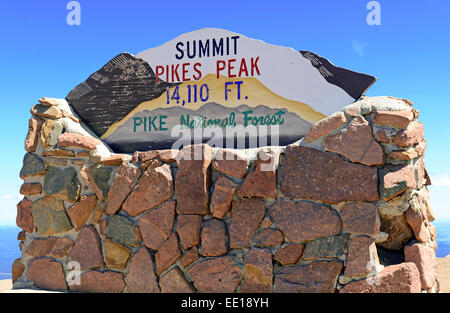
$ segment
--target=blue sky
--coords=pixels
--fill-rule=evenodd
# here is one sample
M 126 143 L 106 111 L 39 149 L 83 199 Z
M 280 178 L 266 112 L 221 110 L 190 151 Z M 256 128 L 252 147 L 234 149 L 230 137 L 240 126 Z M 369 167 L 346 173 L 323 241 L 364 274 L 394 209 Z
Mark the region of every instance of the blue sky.
M 446 121 L 450 115 L 449 100 L 450 77 L 446 72 L 450 67 L 450 0 L 379 0 L 381 7 L 381 25 L 367 25 L 367 0 L 326 1 L 282 1 L 233 1 L 145 1 L 81 0 L 81 26 L 69 26 L 66 22 L 68 0 L 21 0 L 2 4 L 0 11 L 0 59 L 1 113 L 0 132 L 2 142 L 0 192 L 0 225 L 14 224 L 19 188 L 22 182 L 18 177 L 24 153 L 23 144 L 26 134 L 30 108 L 42 96 L 62 98 L 75 86 L 117 54 L 125 51 L 135 54 L 146 49 L 160 45 L 185 32 L 207 27 L 223 28 L 271 43 L 314 52 L 327 58 L 336 65 L 377 76 L 378 80 L 366 94 L 370 96 L 387 95 L 410 99 L 420 112 L 428 144 L 425 161 L 434 184 L 431 188 L 433 208 L 439 220 L 450 220 L 447 196 L 450 191 L 449 132 Z

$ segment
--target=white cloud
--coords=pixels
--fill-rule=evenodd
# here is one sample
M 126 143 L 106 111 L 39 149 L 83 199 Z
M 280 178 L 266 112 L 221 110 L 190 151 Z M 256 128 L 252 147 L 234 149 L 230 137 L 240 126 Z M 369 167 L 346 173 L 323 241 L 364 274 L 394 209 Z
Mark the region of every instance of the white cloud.
M 367 45 L 358 41 L 359 40 L 354 40 L 353 43 L 353 52 L 357 54 L 361 57 L 364 56 L 364 49 L 365 49 Z
M 12 199 L 16 196 L 10 194 L 6 194 L 4 195 L 0 195 L 0 199 Z
M 440 173 L 436 174 L 430 174 L 431 182 L 432 182 L 432 186 L 441 187 L 450 187 L 450 173 Z

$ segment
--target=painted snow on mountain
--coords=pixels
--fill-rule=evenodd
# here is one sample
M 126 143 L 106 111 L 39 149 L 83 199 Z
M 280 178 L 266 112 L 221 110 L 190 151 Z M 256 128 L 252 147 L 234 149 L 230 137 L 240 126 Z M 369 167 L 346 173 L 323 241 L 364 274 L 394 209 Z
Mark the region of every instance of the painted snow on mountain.
M 300 52 L 290 48 L 268 44 L 260 40 L 251 39 L 240 34 L 221 29 L 207 28 L 183 34 L 168 42 L 158 47 L 149 49 L 137 54 L 137 58 L 141 58 L 150 64 L 151 68 L 155 69 L 159 65 L 164 65 L 172 63 L 188 62 L 192 64 L 198 62 L 202 64 L 201 70 L 203 74 L 215 74 L 217 69 L 215 60 L 219 57 L 215 56 L 213 61 L 208 61 L 211 57 L 199 57 L 199 46 L 197 50 L 197 54 L 193 57 L 177 60 L 175 56 L 182 50 L 186 56 L 188 43 L 190 43 L 192 56 L 193 45 L 198 44 L 201 39 L 204 43 L 209 39 L 229 38 L 228 42 L 237 42 L 236 52 L 233 45 L 229 50 L 229 54 L 219 58 L 228 59 L 235 57 L 249 59 L 259 57 L 259 67 L 260 75 L 256 77 L 264 85 L 276 94 L 291 100 L 307 104 L 316 111 L 329 115 L 337 111 L 344 106 L 357 100 L 349 95 L 344 89 L 327 81 L 322 72 L 312 65 L 310 58 L 304 57 Z M 360 91 L 360 96 L 371 84 L 376 79 L 372 77 L 372 82 Z M 352 72 L 356 76 L 366 76 L 368 75 Z M 229 39 L 237 36 L 240 38 L 233 40 Z M 237 53 L 231 55 L 230 50 Z M 177 47 L 178 42 L 183 44 Z
M 202 142 L 206 143 L 217 134 L 216 130 L 226 135 L 226 131 L 232 131 L 239 125 L 244 125 L 244 112 L 247 112 L 247 116 L 268 116 L 276 118 L 281 116 L 281 125 L 279 125 L 279 134 L 276 138 L 277 142 L 272 142 L 270 138 L 270 125 L 268 129 L 268 135 L 264 138 L 259 131 L 255 137 L 249 128 L 247 132 L 233 133 L 233 147 L 229 146 L 226 140 L 213 142 L 216 147 L 235 148 L 238 143 L 244 142 L 245 148 L 253 147 L 256 142 L 257 146 L 272 145 L 286 145 L 302 138 L 313 124 L 301 118 L 297 114 L 284 109 L 271 108 L 265 105 L 260 105 L 253 107 L 243 104 L 232 108 L 213 102 L 209 102 L 194 110 L 179 106 L 166 108 L 156 108 L 152 110 L 145 109 L 137 112 L 128 118 L 110 135 L 103 140 L 116 151 L 127 153 L 140 150 L 165 149 L 173 148 L 173 144 L 183 136 L 177 129 L 184 129 L 185 135 L 189 134 L 188 141 L 179 141 L 179 145 L 193 143 L 190 139 L 201 133 Z M 163 128 L 167 130 L 160 130 L 159 119 L 150 129 L 148 123 L 145 130 L 142 124 L 136 126 L 136 120 L 141 120 L 147 117 L 153 117 L 165 116 Z M 247 127 L 259 130 L 260 125 Z M 261 144 L 265 139 L 267 144 Z M 155 126 L 159 129 L 155 132 Z M 178 127 L 172 133 L 174 127 Z M 249 121 L 249 126 L 253 122 Z

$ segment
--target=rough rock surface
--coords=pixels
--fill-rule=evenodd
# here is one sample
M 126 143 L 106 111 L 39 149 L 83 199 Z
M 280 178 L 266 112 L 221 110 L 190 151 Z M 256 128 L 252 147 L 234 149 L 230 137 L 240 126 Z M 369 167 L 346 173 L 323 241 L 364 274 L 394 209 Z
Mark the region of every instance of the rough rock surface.
M 372 129 L 368 121 L 361 116 L 357 116 L 352 120 L 347 128 L 332 136 L 328 136 L 324 141 L 324 146 L 325 150 L 343 155 L 344 156 L 353 162 L 361 163 L 369 166 L 376 165 L 380 165 L 384 163 L 384 151 L 380 144 L 373 138 Z
M 169 268 L 173 264 L 181 257 L 181 253 L 178 244 L 178 238 L 176 234 L 177 233 L 173 233 L 167 241 L 163 244 L 155 255 L 156 265 L 157 274 L 159 275 Z
M 304 244 L 288 244 L 283 246 L 276 252 L 274 256 L 274 260 L 278 261 L 281 265 L 288 265 L 297 263 L 297 262 L 300 258 L 301 257 L 304 250 Z
M 232 210 L 231 214 L 232 220 L 229 231 L 230 235 L 230 246 L 232 249 L 237 248 L 249 248 L 251 241 L 256 230 L 264 217 L 266 209 L 265 206 L 265 202 L 261 199 L 251 198 L 253 199 L 234 200 L 232 203 Z
M 64 206 L 64 201 L 50 198 L 42 198 L 32 203 L 31 211 L 37 231 L 41 236 L 45 236 L 57 234 L 66 232 L 72 229 L 73 227 L 68 216 L 67 215 Z
M 307 240 L 313 240 L 322 237 L 331 236 L 339 234 L 342 227 L 342 223 L 336 211 L 324 205 L 307 202 L 296 202 L 289 200 L 279 200 L 272 205 L 269 210 L 274 222 L 281 230 L 287 239 L 292 242 L 301 242 Z
M 200 242 L 200 231 L 202 219 L 202 215 L 178 215 L 177 221 L 177 225 L 176 229 L 180 239 L 182 245 L 184 249 L 188 249 L 192 247 Z
M 96 230 L 91 224 L 82 228 L 79 234 L 74 246 L 71 251 L 69 257 L 70 260 L 79 262 L 82 270 L 102 267 L 104 263 L 103 260 L 103 255 L 101 245 L 101 240 Z
M 313 125 L 305 137 L 305 141 L 309 143 L 321 137 L 330 133 L 334 130 L 341 126 L 346 122 L 346 118 L 344 113 L 340 112 L 336 114 L 326 118 L 320 121 Z
M 279 246 L 283 243 L 284 239 L 283 233 L 280 230 L 271 228 L 268 228 L 261 231 L 256 235 L 255 240 L 255 245 L 259 247 L 275 247 Z
M 323 237 L 306 243 L 305 248 L 303 252 L 302 258 L 306 260 L 310 260 L 326 258 L 338 258 L 343 254 L 347 244 L 348 235 L 336 235 L 338 236 L 327 237 Z
M 334 293 L 338 276 L 343 267 L 342 263 L 339 261 L 314 261 L 307 265 L 282 267 L 280 271 L 275 274 L 274 292 L 281 293 Z
M 161 290 L 161 292 L 166 293 L 191 293 L 195 292 L 194 288 L 189 284 L 181 271 L 176 267 L 175 267 L 169 271 L 161 277 L 159 283 Z
M 123 163 L 118 169 L 113 183 L 109 189 L 108 196 L 106 200 L 106 214 L 115 214 L 121 207 L 126 198 L 136 183 L 141 174 L 140 169 L 131 165 L 127 163 Z
M 214 191 L 211 199 L 213 216 L 216 218 L 223 218 L 227 214 L 230 209 L 232 200 L 238 185 L 231 180 L 221 175 L 217 180 L 214 186 Z
M 40 157 L 35 154 L 31 153 L 26 153 L 23 159 L 23 165 L 19 175 L 23 180 L 27 177 L 35 176 L 37 175 L 41 175 L 45 173 L 45 167 L 44 163 Z
M 393 265 L 385 267 L 384 270 L 374 277 L 370 277 L 362 280 L 351 282 L 339 291 L 342 293 L 419 293 L 421 289 L 421 285 L 419 272 L 415 264 L 410 262 Z
M 374 236 L 379 233 L 380 225 L 380 219 L 378 215 L 377 208 L 374 204 L 365 202 L 357 202 L 353 203 L 348 203 L 341 207 L 340 212 L 343 223 L 343 226 L 346 232 L 351 233 L 362 234 L 366 234 Z
M 145 211 L 153 208 L 159 205 L 173 196 L 173 184 L 171 172 L 169 166 L 166 164 L 148 171 L 144 172 L 136 185 L 133 189 L 128 197 L 122 205 L 123 210 L 127 212 L 131 216 L 136 216 Z
M 210 171 L 211 155 L 212 151 L 210 146 L 205 144 L 201 145 L 197 145 L 185 146 L 180 153 L 179 158 L 177 161 L 178 169 L 175 180 L 175 190 L 178 202 L 177 211 L 180 214 L 198 214 L 202 215 L 209 214 L 209 193 L 211 178 L 211 169 Z
M 136 246 L 135 237 L 135 232 L 133 222 L 127 218 L 123 216 L 117 215 L 113 215 L 109 217 L 105 231 L 106 236 L 117 241 L 122 244 L 130 246 Z
M 337 203 L 343 201 L 379 201 L 378 186 L 378 176 L 376 167 L 369 167 L 359 164 L 353 164 L 345 161 L 338 157 L 315 149 L 303 147 L 288 146 L 286 149 L 286 155 L 285 164 L 281 167 L 282 175 L 281 190 L 285 196 L 293 198 L 299 198 L 323 201 L 327 203 Z
M 236 154 L 232 152 L 224 150 L 220 150 L 216 155 L 212 163 L 213 168 L 217 171 L 233 177 L 242 178 L 244 177 L 247 171 L 248 165 L 247 160 L 241 158 Z
M 131 251 L 127 248 L 117 243 L 110 239 L 106 239 L 104 243 L 105 255 L 105 263 L 108 268 L 124 269 L 131 254 Z
M 218 256 L 226 254 L 228 250 L 227 243 L 226 227 L 224 222 L 217 219 L 213 218 L 204 222 L 201 232 L 201 252 L 203 256 Z
M 76 147 L 85 149 L 90 150 L 94 150 L 97 145 L 101 144 L 101 141 L 92 137 L 88 137 L 80 134 L 74 133 L 70 133 L 66 132 L 66 133 L 61 134 L 58 138 L 57 142 L 59 147 Z
M 74 225 L 79 230 L 88 220 L 91 214 L 95 208 L 97 204 L 97 199 L 96 195 L 87 195 L 81 197 L 79 201 L 67 210 L 71 220 Z
M 394 250 L 398 251 L 402 249 L 404 245 L 408 242 L 413 235 L 413 232 L 408 224 L 404 215 L 400 215 L 394 217 L 390 219 L 381 219 L 381 225 L 380 230 L 388 234 L 387 240 L 378 244 L 380 246 L 387 249 Z
M 33 117 L 29 119 L 29 123 L 28 132 L 25 141 L 25 150 L 28 152 L 35 152 L 38 143 L 39 135 L 44 120 L 40 118 Z
M 417 267 L 420 275 L 421 284 L 421 288 L 427 290 L 431 289 L 435 284 L 437 280 L 437 267 L 436 254 L 433 248 L 429 247 L 425 245 L 416 243 L 412 245 L 405 247 L 404 251 L 405 255 L 405 262 L 410 262 L 414 263 Z
M 72 240 L 67 237 L 60 238 L 58 237 L 51 237 L 49 238 L 41 239 L 37 239 L 33 240 L 26 250 L 26 253 L 34 257 L 45 256 L 56 258 L 63 258 L 72 247 L 73 247 L 74 243 Z
M 120 293 L 125 286 L 125 282 L 121 273 L 110 271 L 103 272 L 95 271 L 90 271 L 80 275 L 81 285 L 74 285 L 69 288 L 73 291 L 95 293 Z
M 48 290 L 63 291 L 67 289 L 66 281 L 63 269 L 63 264 L 55 260 L 46 258 L 32 259 L 29 264 L 28 275 L 28 279 L 38 288 Z
M 201 260 L 193 265 L 188 271 L 189 275 L 193 281 L 196 287 L 200 292 L 221 293 L 227 293 L 234 292 L 238 286 L 241 280 L 242 270 L 239 266 L 234 263 L 233 259 L 229 256 L 220 257 Z
M 31 201 L 27 199 L 22 199 L 17 205 L 17 211 L 16 222 L 17 226 L 30 233 L 32 233 L 34 228 L 34 221 L 32 213 L 32 201 Z
M 140 218 L 139 223 L 139 228 L 146 246 L 151 249 L 158 250 L 161 246 L 170 236 L 174 222 L 175 212 L 175 201 L 170 201 L 164 203 L 161 207 L 153 209 Z
M 251 248 L 247 254 L 245 266 L 245 273 L 243 281 L 240 288 L 239 292 L 244 293 L 266 293 L 271 292 L 272 288 L 273 267 L 272 264 L 272 255 L 269 249 L 265 249 Z
M 133 293 L 155 293 L 160 291 L 154 271 L 154 262 L 149 252 L 146 247 L 141 247 L 133 256 L 131 260 L 129 272 L 126 278 L 128 292 Z
M 344 275 L 348 277 L 363 276 L 371 273 L 375 271 L 378 264 L 378 256 L 374 239 L 366 236 L 358 236 L 352 238 L 349 245 L 348 250 L 348 255 Z
M 44 183 L 44 192 L 48 195 L 60 199 L 74 202 L 78 200 L 81 188 L 81 185 L 78 179 L 77 174 L 74 168 L 70 167 L 62 169 L 52 166 L 48 166 L 45 176 Z

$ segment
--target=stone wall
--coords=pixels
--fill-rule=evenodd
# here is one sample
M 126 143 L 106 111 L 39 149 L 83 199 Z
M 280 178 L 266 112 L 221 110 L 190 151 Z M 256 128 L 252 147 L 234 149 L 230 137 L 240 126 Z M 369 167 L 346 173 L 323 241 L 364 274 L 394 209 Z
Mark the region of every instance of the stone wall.
M 39 288 L 52 290 L 98 292 L 432 292 L 438 291 L 435 256 L 436 244 L 436 228 L 430 223 L 435 219 L 428 202 L 427 186 L 431 183 L 424 166 L 425 142 L 423 124 L 417 121 L 419 113 L 409 101 L 390 97 L 364 98 L 314 125 L 305 138 L 289 146 L 226 152 L 206 145 L 188 146 L 181 150 L 149 151 L 125 155 L 112 154 L 105 145 L 80 123 L 64 100 L 43 98 L 33 107 L 25 145 L 26 153 L 20 175 L 24 182 L 21 189 L 24 199 L 18 204 L 17 225 L 24 230 L 18 234 L 22 256 L 13 263 L 14 288 Z M 81 272 L 80 284 L 73 284 L 74 265 L 79 264 Z

